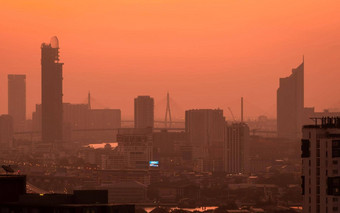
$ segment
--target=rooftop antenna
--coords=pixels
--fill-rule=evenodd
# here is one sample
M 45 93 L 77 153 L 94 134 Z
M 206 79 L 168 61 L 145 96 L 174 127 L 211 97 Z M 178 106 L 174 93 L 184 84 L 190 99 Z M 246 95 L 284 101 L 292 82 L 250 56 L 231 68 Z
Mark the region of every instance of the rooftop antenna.
M 91 99 L 90 90 L 88 93 L 88 108 L 91 109 Z
M 243 97 L 241 97 L 241 123 L 243 123 Z

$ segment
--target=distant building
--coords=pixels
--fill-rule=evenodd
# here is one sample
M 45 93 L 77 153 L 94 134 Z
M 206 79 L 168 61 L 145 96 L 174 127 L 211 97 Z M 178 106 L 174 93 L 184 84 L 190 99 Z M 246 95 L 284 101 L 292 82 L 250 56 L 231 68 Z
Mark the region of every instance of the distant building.
M 183 149 L 187 149 L 188 144 L 187 141 L 187 133 L 183 131 L 181 132 L 170 132 L 165 129 L 158 132 L 153 132 L 153 160 L 157 160 L 162 166 L 159 168 L 166 170 L 176 164 L 183 166 L 188 166 L 188 163 L 184 163 L 184 161 L 192 160 L 192 153 L 183 151 Z
M 120 128 L 121 124 L 121 110 L 119 109 L 90 109 L 89 112 L 89 118 L 90 124 L 88 128 L 108 129 L 113 128 L 111 129 L 117 128 L 115 129 Z
M 138 97 L 134 99 L 134 118 L 135 128 L 143 128 L 154 127 L 154 99 L 149 96 L 138 96 Z
M 59 43 L 57 37 L 52 37 L 50 44 L 43 43 L 41 46 L 41 61 L 42 97 L 42 141 L 49 143 L 53 143 L 57 141 L 61 141 L 63 138 L 63 115 L 62 96 L 63 96 L 62 89 L 62 69 L 63 63 L 59 63 Z
M 303 127 L 303 134 L 301 144 L 302 156 L 302 183 L 303 205 L 303 213 L 321 213 L 326 212 L 331 213 L 340 212 L 340 202 L 340 118 L 332 118 L 328 117 L 326 118 L 319 119 L 319 124 L 309 125 Z
M 112 129 L 112 131 L 121 127 L 121 113 L 120 109 L 90 109 L 88 104 L 77 104 L 63 103 L 63 140 L 71 140 L 92 141 L 97 141 L 101 140 L 104 141 L 108 140 L 113 141 L 115 140 L 115 134 L 106 130 Z M 41 131 L 42 127 L 41 109 L 41 105 L 36 105 L 36 111 L 32 115 L 33 131 Z
M 17 131 L 22 131 L 25 125 L 26 115 L 26 75 L 8 75 L 8 113 L 13 119 L 14 130 Z
M 192 146 L 193 154 L 193 159 L 196 163 L 195 170 L 202 171 L 212 171 L 219 172 L 223 171 L 223 151 L 224 133 L 225 119 L 223 115 L 223 110 L 217 109 L 195 109 L 193 110 L 187 110 L 185 113 L 185 129 L 188 135 L 188 143 Z
M 1 115 L 0 118 L 0 150 L 5 151 L 12 147 L 13 137 L 13 120 L 11 116 L 9 115 Z
M 244 173 L 249 172 L 249 128 L 247 124 L 243 123 L 235 123 L 231 124 L 227 124 L 225 127 L 224 156 L 224 160 L 225 172 L 232 174 Z
M 288 77 L 284 78 L 280 78 L 280 83 L 279 87 L 277 91 L 277 126 L 278 136 L 287 138 L 296 139 L 300 137 L 303 123 L 304 111 L 304 61 L 298 67 L 292 70 L 292 74 Z
M 122 155 L 126 157 L 127 164 L 127 168 L 134 169 L 148 169 L 149 165 L 149 161 L 153 161 L 153 147 L 152 128 L 137 129 L 135 128 L 129 128 L 125 129 L 119 129 L 117 136 L 118 147 L 117 148 Z

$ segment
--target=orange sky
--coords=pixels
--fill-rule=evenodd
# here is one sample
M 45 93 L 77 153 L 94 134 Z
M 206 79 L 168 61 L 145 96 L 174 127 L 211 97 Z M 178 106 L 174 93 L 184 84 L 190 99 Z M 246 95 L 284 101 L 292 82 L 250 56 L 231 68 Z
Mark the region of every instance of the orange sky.
M 303 53 L 305 57 L 305 106 L 316 106 L 317 110 L 328 108 L 340 107 L 339 85 L 340 69 L 340 2 L 336 0 L 216 0 L 134 0 L 82 1 L 68 0 L 58 1 L 34 0 L 8 1 L 2 0 L 0 10 L 0 113 L 7 113 L 7 74 L 27 74 L 28 117 L 30 117 L 35 104 L 40 102 L 40 46 L 42 42 L 49 42 L 50 36 L 59 36 L 61 59 L 64 64 L 64 102 L 85 103 L 89 89 L 95 99 L 93 106 L 99 108 L 121 108 L 123 118 L 131 118 L 133 114 L 133 98 L 139 95 L 150 95 L 155 98 L 156 116 L 163 118 L 165 113 L 165 98 L 167 90 L 176 102 L 173 106 L 173 114 L 178 118 L 183 117 L 185 108 L 223 108 L 227 119 L 231 117 L 226 107 L 231 107 L 235 116 L 239 116 L 239 100 L 242 95 L 245 99 L 245 116 L 253 118 L 262 114 L 272 117 L 276 115 L 276 91 L 280 77 L 288 76 L 293 68 L 301 63 Z

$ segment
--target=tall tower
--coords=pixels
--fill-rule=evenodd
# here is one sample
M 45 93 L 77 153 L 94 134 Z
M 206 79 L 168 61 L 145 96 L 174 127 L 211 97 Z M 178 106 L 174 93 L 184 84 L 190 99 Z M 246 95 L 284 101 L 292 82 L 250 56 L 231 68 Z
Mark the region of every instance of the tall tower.
M 59 63 L 59 43 L 57 37 L 52 37 L 50 44 L 43 43 L 41 46 L 41 60 L 42 82 L 42 138 L 43 142 L 52 143 L 62 140 L 62 131 L 63 123 L 62 119 L 63 115 L 62 96 L 62 69 L 63 63 Z
M 167 103 L 165 117 L 165 128 L 169 127 L 168 126 L 168 117 L 169 119 L 169 126 L 171 129 L 172 125 L 171 111 L 170 106 L 170 100 L 169 91 L 167 94 Z
M 24 123 L 26 119 L 26 75 L 8 75 L 8 113 L 13 119 L 13 123 L 14 129 L 15 131 L 19 131 L 23 130 L 24 126 Z
M 287 138 L 296 139 L 300 137 L 302 133 L 303 116 L 304 106 L 304 60 L 301 65 L 296 68 L 292 70 L 292 74 L 288 77 L 284 78 L 280 78 L 280 85 L 277 91 L 277 126 L 278 136 Z
M 134 99 L 134 118 L 135 128 L 143 128 L 154 127 L 154 99 L 149 96 L 138 96 L 138 97 Z

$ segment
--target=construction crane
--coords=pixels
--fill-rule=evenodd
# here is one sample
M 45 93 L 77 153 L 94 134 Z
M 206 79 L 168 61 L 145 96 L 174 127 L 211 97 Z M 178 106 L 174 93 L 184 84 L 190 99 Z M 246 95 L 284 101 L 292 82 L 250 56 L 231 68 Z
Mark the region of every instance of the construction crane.
M 230 107 L 228 107 L 228 109 L 231 114 L 234 121 L 236 121 L 236 120 Z

